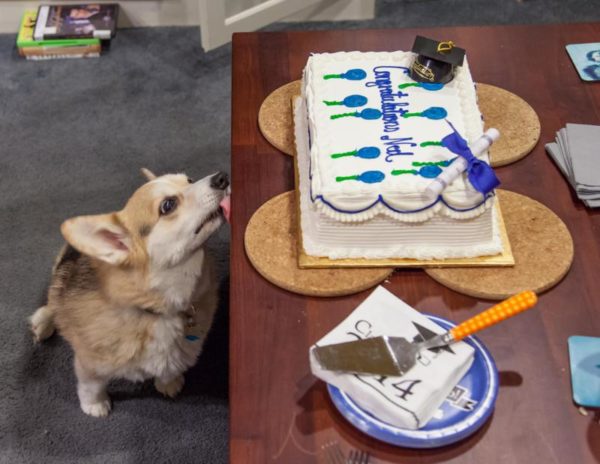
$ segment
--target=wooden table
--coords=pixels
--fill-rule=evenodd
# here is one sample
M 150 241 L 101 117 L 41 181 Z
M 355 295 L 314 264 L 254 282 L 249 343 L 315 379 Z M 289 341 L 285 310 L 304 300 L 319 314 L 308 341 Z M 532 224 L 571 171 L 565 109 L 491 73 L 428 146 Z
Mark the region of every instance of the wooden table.
M 572 335 L 600 336 L 600 211 L 588 210 L 579 202 L 544 150 L 544 143 L 554 140 L 555 132 L 568 122 L 600 124 L 600 85 L 581 82 L 565 51 L 565 44 L 600 41 L 600 23 L 592 24 L 445 28 L 435 29 L 257 33 L 235 34 L 233 41 L 232 154 L 233 209 L 231 255 L 230 346 L 231 463 L 299 463 L 326 462 L 319 449 L 323 443 L 337 439 L 346 452 L 352 447 L 370 450 L 374 462 L 428 463 L 439 462 L 482 463 L 583 463 L 600 461 L 600 414 L 582 415 L 571 399 L 567 338 Z M 341 50 L 386 51 L 410 49 L 416 34 L 451 40 L 467 50 L 474 80 L 502 87 L 524 98 L 538 112 L 542 127 L 541 138 L 533 153 L 518 163 L 496 169 L 504 188 L 526 195 L 547 205 L 568 225 L 575 242 L 574 265 L 562 283 L 541 296 L 538 309 L 525 313 L 508 325 L 488 330 L 479 336 L 493 354 L 500 372 L 501 386 L 493 417 L 478 433 L 457 444 L 433 450 L 402 449 L 373 440 L 352 427 L 336 410 L 329 398 L 324 383 L 311 376 L 307 354 L 309 346 L 333 328 L 367 296 L 369 291 L 343 298 L 311 298 L 289 293 L 265 281 L 253 268 L 244 253 L 243 236 L 249 218 L 266 201 L 279 193 L 293 189 L 293 159 L 278 152 L 260 134 L 256 118 L 263 99 L 274 89 L 300 77 L 309 53 Z M 486 308 L 490 304 L 448 290 L 419 270 L 401 270 L 384 286 L 413 307 L 459 322 Z

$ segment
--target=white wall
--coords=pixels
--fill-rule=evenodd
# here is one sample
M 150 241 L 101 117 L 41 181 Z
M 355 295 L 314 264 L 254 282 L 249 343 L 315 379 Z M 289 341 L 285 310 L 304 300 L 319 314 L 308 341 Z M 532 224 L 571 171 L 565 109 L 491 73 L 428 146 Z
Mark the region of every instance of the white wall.
M 200 24 L 198 0 L 125 0 L 118 2 L 121 7 L 119 22 L 119 27 L 172 26 L 192 26 Z M 328 0 L 325 5 L 311 7 L 287 19 L 291 21 L 368 19 L 373 17 L 373 11 L 374 0 Z M 17 32 L 23 11 L 28 8 L 36 8 L 41 3 L 78 3 L 72 0 L 42 0 L 38 1 L 0 0 L 0 33 L 13 33 Z M 235 10 L 246 5 L 249 0 L 227 0 L 234 4 L 232 8 Z M 111 3 L 111 1 L 101 1 L 97 3 Z M 237 1 L 241 5 L 235 5 Z
M 364 20 L 369 19 L 373 19 L 375 15 L 375 0 L 330 0 L 321 2 L 322 4 L 309 7 L 302 11 L 283 20 L 289 22 L 318 21 Z

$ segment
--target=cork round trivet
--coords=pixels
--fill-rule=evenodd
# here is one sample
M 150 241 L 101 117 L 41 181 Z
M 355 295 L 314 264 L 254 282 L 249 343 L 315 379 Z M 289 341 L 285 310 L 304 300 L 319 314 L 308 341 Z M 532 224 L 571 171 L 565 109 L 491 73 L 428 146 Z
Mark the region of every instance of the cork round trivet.
M 491 166 L 497 167 L 509 164 L 520 160 L 532 151 L 539 139 L 541 128 L 539 119 L 536 113 L 530 105 L 518 96 L 501 88 L 492 85 L 477 83 L 478 104 L 483 115 L 485 128 L 493 127 L 499 130 L 501 136 L 491 147 L 489 151 Z
M 556 285 L 567 273 L 572 263 L 574 251 L 572 238 L 566 226 L 559 217 L 544 205 L 528 197 L 509 191 L 497 190 L 501 208 L 515 262 L 515 267 L 477 268 L 429 268 L 424 270 L 428 275 L 443 285 L 461 293 L 478 298 L 496 300 L 504 299 L 523 290 L 531 290 L 540 293 Z
M 497 167 L 512 163 L 526 156 L 535 146 L 540 136 L 540 122 L 533 108 L 518 96 L 501 88 L 486 84 L 477 84 L 478 102 L 485 121 L 485 128 L 494 127 L 500 131 L 502 137 L 490 148 L 490 161 L 492 166 Z M 293 156 L 293 149 L 294 141 L 291 102 L 292 96 L 300 94 L 300 80 L 289 83 L 275 90 L 264 100 L 259 111 L 258 121 L 260 130 L 265 138 L 274 146 L 287 155 Z
M 295 191 L 289 191 L 272 198 L 260 207 L 251 218 L 245 232 L 245 247 L 248 258 L 257 271 L 270 282 L 289 291 L 310 296 L 340 296 L 352 294 L 372 287 L 383 281 L 393 272 L 394 268 L 320 269 L 299 269 L 297 261 L 297 232 Z
M 297 80 L 280 87 L 267 96 L 260 108 L 258 116 L 258 121 L 259 127 L 264 137 L 275 147 L 287 155 L 293 156 L 294 141 L 293 118 L 291 104 L 293 96 L 301 94 L 300 85 L 301 80 Z

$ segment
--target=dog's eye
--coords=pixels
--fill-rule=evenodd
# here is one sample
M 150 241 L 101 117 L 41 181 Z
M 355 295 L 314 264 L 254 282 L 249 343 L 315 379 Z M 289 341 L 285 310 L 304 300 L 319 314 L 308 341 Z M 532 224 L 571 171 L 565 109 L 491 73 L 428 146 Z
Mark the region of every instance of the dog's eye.
M 175 197 L 168 197 L 161 202 L 159 209 L 159 214 L 162 215 L 166 215 L 171 213 L 176 209 L 177 205 L 177 198 Z
M 195 182 L 190 178 L 188 176 L 187 180 L 189 184 L 193 184 Z

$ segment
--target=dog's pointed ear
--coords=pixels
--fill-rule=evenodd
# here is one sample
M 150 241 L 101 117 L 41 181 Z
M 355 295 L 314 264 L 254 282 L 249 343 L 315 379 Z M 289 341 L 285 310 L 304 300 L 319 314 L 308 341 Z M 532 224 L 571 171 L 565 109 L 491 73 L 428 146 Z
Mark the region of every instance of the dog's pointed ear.
M 61 227 L 61 231 L 66 241 L 80 252 L 99 259 L 113 265 L 119 265 L 124 263 L 130 255 L 133 243 L 131 235 L 119 220 L 115 213 L 99 215 L 75 217 L 64 222 Z
M 142 175 L 149 181 L 156 179 L 157 176 L 154 173 L 148 169 L 144 167 L 140 169 L 142 170 L 141 171 Z

